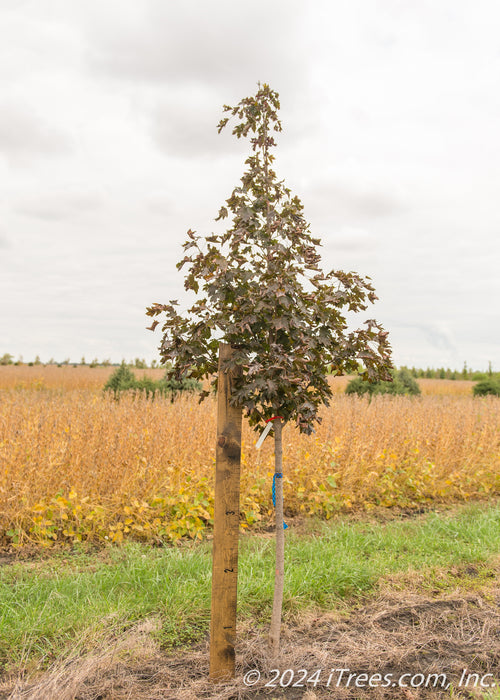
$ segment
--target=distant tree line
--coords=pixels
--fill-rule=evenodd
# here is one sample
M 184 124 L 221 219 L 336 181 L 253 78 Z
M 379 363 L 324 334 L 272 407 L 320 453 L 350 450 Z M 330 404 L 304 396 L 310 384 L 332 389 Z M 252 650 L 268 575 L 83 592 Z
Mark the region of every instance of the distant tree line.
M 122 363 L 113 362 L 109 359 L 100 360 L 95 358 L 87 362 L 83 356 L 79 363 L 72 361 L 68 358 L 62 361 L 51 358 L 44 363 L 38 354 L 33 361 L 25 362 L 22 355 L 16 361 L 11 353 L 4 353 L 0 358 L 0 365 L 11 365 L 44 366 L 55 365 L 59 367 L 68 366 L 72 365 L 73 367 L 86 366 L 93 368 L 98 367 L 108 367 L 113 366 L 117 367 L 121 364 L 125 364 L 130 367 L 138 369 L 156 368 L 163 367 L 154 358 L 149 365 L 144 358 L 136 358 L 130 361 L 122 360 Z
M 473 370 L 469 368 L 465 362 L 462 371 L 459 371 L 448 368 L 432 368 L 428 367 L 425 369 L 412 367 L 402 366 L 401 369 L 405 369 L 409 371 L 414 378 L 448 379 L 449 380 L 462 380 L 479 381 L 495 377 L 500 380 L 500 372 L 493 372 L 491 362 L 489 362 L 489 366 L 487 372 Z
M 138 369 L 147 369 L 168 368 L 154 359 L 149 365 L 145 358 L 138 358 L 128 361 L 124 360 L 120 363 L 113 362 L 109 359 L 100 360 L 95 358 L 88 362 L 83 356 L 79 363 L 73 362 L 68 358 L 61 361 L 51 358 L 46 362 L 42 362 L 39 356 L 35 357 L 34 361 L 24 362 L 21 355 L 16 361 L 11 353 L 5 353 L 0 358 L 0 365 L 21 365 L 38 366 L 56 365 L 59 367 L 72 365 L 73 367 L 86 366 L 93 368 L 98 367 L 118 367 L 124 364 L 128 367 Z M 449 368 L 421 368 L 402 366 L 398 370 L 405 370 L 415 379 L 425 378 L 455 380 L 466 380 L 478 382 L 485 380 L 493 380 L 500 383 L 500 371 L 493 371 L 491 361 L 486 372 L 469 369 L 466 362 L 461 370 L 453 370 Z

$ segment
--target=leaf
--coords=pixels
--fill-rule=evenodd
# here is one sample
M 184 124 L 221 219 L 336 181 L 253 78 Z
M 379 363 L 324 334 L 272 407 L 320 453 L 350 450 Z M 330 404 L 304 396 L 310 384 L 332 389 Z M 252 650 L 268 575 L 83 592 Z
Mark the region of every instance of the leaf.
M 288 329 L 289 327 L 289 322 L 287 318 L 283 317 L 279 317 L 274 319 L 273 318 L 273 323 L 274 327 L 278 330 L 283 329 Z
M 228 214 L 228 211 L 226 207 L 221 207 L 219 211 L 218 215 L 215 220 L 218 221 L 222 219 L 227 218 Z

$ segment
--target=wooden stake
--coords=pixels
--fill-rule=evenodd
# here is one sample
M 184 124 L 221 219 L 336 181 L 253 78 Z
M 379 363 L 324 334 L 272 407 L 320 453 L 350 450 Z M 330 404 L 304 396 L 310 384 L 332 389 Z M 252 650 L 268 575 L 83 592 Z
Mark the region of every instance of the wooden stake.
M 229 401 L 233 381 L 238 374 L 237 370 L 222 372 L 220 366 L 232 356 L 232 350 L 229 344 L 221 343 L 219 348 L 217 429 L 214 524 L 212 585 L 210 640 L 210 679 L 215 681 L 233 678 L 235 674 L 235 653 L 239 515 L 240 468 L 242 409 L 229 406 Z

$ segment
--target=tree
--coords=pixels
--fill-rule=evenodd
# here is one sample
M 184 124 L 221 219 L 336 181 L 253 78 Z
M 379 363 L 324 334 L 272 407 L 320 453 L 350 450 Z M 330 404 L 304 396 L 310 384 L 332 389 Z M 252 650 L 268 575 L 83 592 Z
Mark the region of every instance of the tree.
M 104 391 L 112 391 L 116 400 L 121 392 L 136 388 L 136 383 L 137 381 L 134 373 L 123 361 L 120 366 L 116 369 L 108 379 L 104 387 Z
M 273 132 L 281 132 L 279 95 L 267 85 L 260 85 L 257 94 L 243 99 L 234 107 L 224 106 L 225 117 L 218 124 L 219 133 L 233 117 L 236 121 L 232 133 L 238 137 L 250 137 L 251 149 L 241 181 L 220 209 L 216 221 L 222 221 L 232 214 L 232 223 L 225 233 L 214 233 L 204 238 L 190 229 L 183 247 L 185 255 L 176 268 L 188 267 L 183 286 L 198 297 L 184 315 L 177 311 L 178 302 L 174 299 L 167 304 L 155 303 L 146 310 L 150 317 L 163 316 L 162 339 L 159 350 L 163 363 L 172 362 L 168 372 L 172 379 L 187 377 L 208 380 L 213 390 L 217 388 L 218 342 L 223 341 L 233 346 L 234 353 L 223 369 L 241 368 L 241 375 L 234 385 L 232 401 L 243 408 L 251 426 L 262 431 L 263 421 L 279 415 L 274 424 L 276 474 L 282 475 L 282 425 L 293 421 L 301 432 L 311 434 L 320 420 L 319 409 L 330 402 L 332 392 L 328 379 L 329 368 L 336 374 L 358 372 L 358 363 L 363 363 L 362 375 L 369 380 L 389 379 L 390 349 L 386 331 L 374 320 L 365 321 L 366 328 L 348 332 L 347 313 L 363 311 L 377 298 L 370 282 L 353 272 L 331 271 L 325 274 L 320 270 L 319 239 L 311 237 L 301 202 L 277 177 L 272 168 L 274 157 L 270 150 L 276 145 Z M 284 553 L 282 478 L 276 478 L 276 578 L 270 639 L 273 651 L 278 652 L 283 587 Z M 208 389 L 201 391 L 200 401 L 210 393 Z M 159 322 L 156 318 L 149 329 L 154 330 Z

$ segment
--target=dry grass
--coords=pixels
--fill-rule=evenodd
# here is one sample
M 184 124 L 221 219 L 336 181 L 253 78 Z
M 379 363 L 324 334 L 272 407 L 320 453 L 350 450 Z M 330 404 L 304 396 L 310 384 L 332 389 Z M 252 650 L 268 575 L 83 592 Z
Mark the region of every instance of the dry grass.
M 213 515 L 213 483 L 216 427 L 215 402 L 211 398 L 199 405 L 195 397 L 181 398 L 172 405 L 169 400 L 124 396 L 117 402 L 99 391 L 112 368 L 1 367 L 0 452 L 0 529 L 5 541 L 22 543 L 28 539 L 46 544 L 56 540 L 106 539 L 118 541 L 127 536 L 173 540 L 201 535 Z M 465 393 L 466 382 L 422 380 L 424 395 L 416 399 L 381 396 L 370 401 L 342 394 L 347 380 L 341 377 L 334 382 L 335 397 L 315 435 L 302 437 L 291 425 L 284 430 L 285 480 L 285 508 L 288 515 L 313 514 L 328 517 L 341 510 L 392 506 L 413 507 L 435 501 L 466 500 L 500 493 L 500 412 L 497 398 L 475 399 Z M 244 527 L 260 523 L 272 513 L 270 483 L 273 467 L 272 439 L 267 439 L 261 451 L 255 451 L 255 433 L 243 426 L 241 501 Z M 443 386 L 458 389 L 454 395 L 442 394 Z
M 464 380 L 430 379 L 422 378 L 417 380 L 419 386 L 423 395 L 435 395 L 458 396 L 471 396 L 473 387 L 475 382 Z
M 411 593 L 396 593 L 389 591 L 363 608 L 343 615 L 331 613 L 314 616 L 310 613 L 283 629 L 281 653 L 279 659 L 271 659 L 262 640 L 262 631 L 249 623 L 239 626 L 235 680 L 214 685 L 208 679 L 208 640 L 186 651 L 164 654 L 149 635 L 155 627 L 155 621 L 147 621 L 119 635 L 111 635 L 95 644 L 91 651 L 85 651 L 80 642 L 69 658 L 58 660 L 47 672 L 27 678 L 17 677 L 5 678 L 0 686 L 0 697 L 6 700 L 45 700 L 52 697 L 61 700 L 155 700 L 161 698 L 172 700 L 244 700 L 257 699 L 320 700 L 331 697 L 354 700 L 383 700 L 429 698 L 478 698 L 480 693 L 471 686 L 467 689 L 457 687 L 464 668 L 481 676 L 490 673 L 498 679 L 500 671 L 500 589 L 492 588 L 487 595 L 455 593 L 438 598 Z M 338 674 L 334 674 L 330 688 L 326 687 L 331 670 L 344 668 L 358 674 L 390 674 L 395 682 L 406 673 L 405 684 L 413 676 L 420 682 L 419 674 L 445 674 L 449 689 L 375 688 L 337 687 Z M 301 678 L 300 669 L 307 669 L 310 675 L 317 669 L 322 669 L 317 686 L 307 685 L 295 688 L 265 687 L 275 676 L 271 669 L 293 669 L 297 680 Z M 262 679 L 252 688 L 245 687 L 243 679 L 246 672 L 257 669 Z

